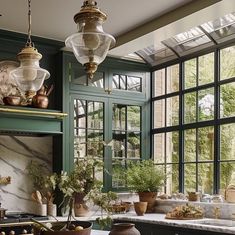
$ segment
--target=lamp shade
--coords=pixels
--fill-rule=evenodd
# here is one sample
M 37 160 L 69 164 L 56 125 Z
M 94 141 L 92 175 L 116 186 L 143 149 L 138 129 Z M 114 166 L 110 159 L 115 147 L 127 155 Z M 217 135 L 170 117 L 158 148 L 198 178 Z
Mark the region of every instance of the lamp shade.
M 106 14 L 100 11 L 97 7 L 97 3 L 93 0 L 88 0 L 90 1 L 85 1 L 79 13 L 74 16 L 74 20 L 78 28 L 78 32 L 68 37 L 65 42 L 66 47 L 72 48 L 74 54 L 76 58 L 84 67 L 90 78 L 92 78 L 94 73 L 97 69 L 98 65 L 104 60 L 107 55 L 109 49 L 115 45 L 115 40 L 113 36 L 109 34 L 104 32 L 102 24 L 107 18 Z
M 38 52 L 36 48 L 32 47 L 26 47 L 22 49 L 22 50 L 17 56 L 17 58 L 20 62 L 20 66 L 10 72 L 10 76 L 14 79 L 20 90 L 29 92 L 27 91 L 35 92 L 40 89 L 43 84 L 44 80 L 48 79 L 50 77 L 50 73 L 46 70 L 41 68 L 39 65 L 39 61 L 42 57 L 42 55 Z

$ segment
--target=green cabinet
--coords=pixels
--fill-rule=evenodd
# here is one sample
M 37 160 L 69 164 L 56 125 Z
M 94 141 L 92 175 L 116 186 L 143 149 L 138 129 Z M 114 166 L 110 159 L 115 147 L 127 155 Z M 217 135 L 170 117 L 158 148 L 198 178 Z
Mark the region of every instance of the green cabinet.
M 67 88 L 65 96 L 65 100 L 69 101 L 69 118 L 67 123 L 68 127 L 65 131 L 65 145 L 67 142 L 67 159 L 66 164 L 67 170 L 72 169 L 75 158 L 93 156 L 101 158 L 104 162 L 104 171 L 102 176 L 106 190 L 125 190 L 125 182 L 122 169 L 131 161 L 149 157 L 150 149 L 150 138 L 149 134 L 150 130 L 150 115 L 149 98 L 150 92 L 146 92 L 149 89 L 150 75 L 149 69 L 143 64 L 119 60 L 108 58 L 106 62 L 100 65 L 92 80 L 88 79 L 81 65 L 68 53 L 64 53 L 64 87 Z

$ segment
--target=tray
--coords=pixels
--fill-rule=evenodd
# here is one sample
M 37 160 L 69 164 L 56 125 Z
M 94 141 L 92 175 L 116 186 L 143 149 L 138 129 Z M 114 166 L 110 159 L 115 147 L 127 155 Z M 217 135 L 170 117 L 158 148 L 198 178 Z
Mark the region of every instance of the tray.
M 203 217 L 191 218 L 177 217 L 175 217 L 165 216 L 165 219 L 178 220 L 192 220 L 203 219 Z

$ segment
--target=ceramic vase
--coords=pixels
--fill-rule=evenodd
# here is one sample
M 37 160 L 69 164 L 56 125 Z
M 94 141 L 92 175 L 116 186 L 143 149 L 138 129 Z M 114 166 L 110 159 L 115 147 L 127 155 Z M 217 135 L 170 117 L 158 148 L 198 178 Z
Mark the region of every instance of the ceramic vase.
M 147 209 L 148 202 L 134 202 L 134 207 L 135 211 L 138 216 L 143 216 L 145 213 Z
M 78 192 L 75 196 L 74 201 L 74 213 L 76 217 L 83 217 L 88 215 L 89 211 L 89 209 L 84 200 L 85 194 L 79 193 Z
M 110 231 L 109 235 L 141 235 L 139 231 L 136 229 L 134 224 L 130 223 L 114 223 L 111 232 Z

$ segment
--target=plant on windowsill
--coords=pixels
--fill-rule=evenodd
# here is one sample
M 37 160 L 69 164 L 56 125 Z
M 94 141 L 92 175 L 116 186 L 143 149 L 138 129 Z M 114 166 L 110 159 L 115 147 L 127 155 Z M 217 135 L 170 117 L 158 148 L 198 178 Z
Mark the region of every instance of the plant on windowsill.
M 166 178 L 164 173 L 161 167 L 160 166 L 156 166 L 152 160 L 151 159 L 149 160 L 144 160 L 136 162 L 131 162 L 128 166 L 126 170 L 127 187 L 131 190 L 137 192 L 139 195 L 139 200 L 143 202 L 148 202 L 147 211 L 148 212 L 153 212 L 155 202 L 157 194 L 160 188 L 164 185 L 165 179 Z

